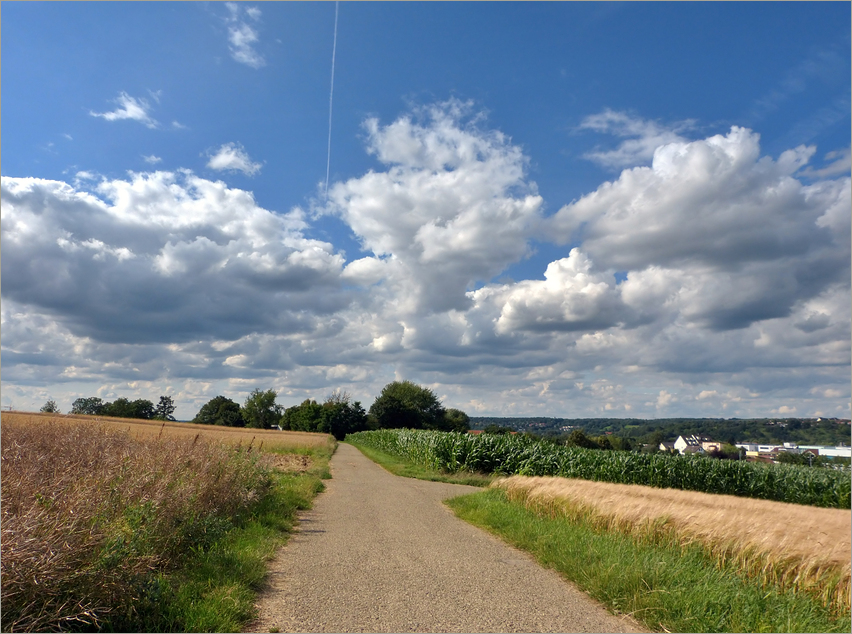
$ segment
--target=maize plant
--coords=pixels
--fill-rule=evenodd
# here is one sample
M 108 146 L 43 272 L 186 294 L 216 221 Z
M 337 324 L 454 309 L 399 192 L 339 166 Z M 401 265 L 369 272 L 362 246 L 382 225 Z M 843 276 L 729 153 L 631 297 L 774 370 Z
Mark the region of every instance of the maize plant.
M 769 465 L 738 461 L 714 460 L 698 457 L 597 450 L 561 446 L 523 436 L 482 434 L 401 429 L 358 432 L 347 436 L 347 441 L 367 446 L 429 468 L 450 473 L 465 471 L 510 475 L 555 476 L 628 484 L 636 484 L 756 498 L 814 506 L 849 509 L 852 491 L 849 469 L 816 469 L 791 465 Z

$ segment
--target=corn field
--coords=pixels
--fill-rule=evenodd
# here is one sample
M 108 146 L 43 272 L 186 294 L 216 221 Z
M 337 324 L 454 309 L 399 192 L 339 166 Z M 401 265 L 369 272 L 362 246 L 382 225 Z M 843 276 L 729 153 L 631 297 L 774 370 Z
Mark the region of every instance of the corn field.
M 849 509 L 852 486 L 849 470 L 819 469 L 787 465 L 768 465 L 739 461 L 715 460 L 693 456 L 677 456 L 596 450 L 560 446 L 523 436 L 487 434 L 473 435 L 463 433 L 396 429 L 361 432 L 347 436 L 347 442 L 364 445 L 433 469 L 452 473 L 463 471 L 532 476 L 556 476 L 596 481 L 653 486 L 754 498 L 822 507 Z

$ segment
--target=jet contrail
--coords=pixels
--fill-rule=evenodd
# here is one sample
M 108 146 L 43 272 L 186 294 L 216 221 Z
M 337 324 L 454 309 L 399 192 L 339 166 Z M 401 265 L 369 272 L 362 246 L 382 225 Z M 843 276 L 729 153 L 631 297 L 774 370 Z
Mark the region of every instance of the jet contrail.
M 336 50 L 337 31 L 338 17 L 339 1 L 335 2 L 335 20 L 333 46 L 331 74 L 331 85 L 329 103 L 329 122 L 327 164 L 327 170 L 325 186 L 325 197 L 327 201 L 328 189 L 330 163 L 331 137 L 332 115 L 334 73 Z

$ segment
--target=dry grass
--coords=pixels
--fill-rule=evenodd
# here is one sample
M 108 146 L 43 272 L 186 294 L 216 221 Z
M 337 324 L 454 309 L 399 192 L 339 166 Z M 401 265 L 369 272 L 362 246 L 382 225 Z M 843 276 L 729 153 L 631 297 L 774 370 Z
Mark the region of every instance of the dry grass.
M 173 434 L 137 433 L 137 439 L 127 433 L 125 423 L 102 425 L 67 418 L 2 415 L 2 558 L 2 631 L 66 630 L 132 622 L 136 611 L 145 609 L 146 586 L 155 571 L 171 569 L 192 550 L 203 548 L 231 525 L 231 519 L 253 504 L 270 484 L 266 469 L 258 464 L 256 452 L 204 441 L 205 434 Z
M 673 538 L 682 545 L 698 542 L 705 546 L 720 565 L 733 564 L 764 583 L 816 593 L 826 605 L 847 613 L 850 608 L 850 572 L 852 516 L 848 510 L 819 508 L 769 501 L 687 491 L 552 477 L 514 476 L 496 481 L 492 486 L 504 489 L 509 498 L 539 512 L 561 514 L 591 522 L 602 528 L 652 538 Z
M 83 415 L 15 412 L 2 412 L 2 424 L 19 422 L 29 424 L 47 423 L 52 424 L 62 424 L 68 422 L 95 422 L 102 425 L 107 429 L 117 429 L 129 432 L 136 439 L 164 436 L 192 438 L 199 434 L 207 440 L 246 446 L 249 445 L 269 451 L 286 451 L 317 448 L 329 448 L 333 446 L 333 437 L 327 434 L 247 428 L 236 428 L 188 423 L 92 416 Z

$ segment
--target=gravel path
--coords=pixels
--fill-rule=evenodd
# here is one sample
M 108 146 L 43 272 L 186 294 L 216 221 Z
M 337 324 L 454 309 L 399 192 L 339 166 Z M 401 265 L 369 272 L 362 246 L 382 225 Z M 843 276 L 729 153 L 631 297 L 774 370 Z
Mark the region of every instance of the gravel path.
M 327 482 L 327 490 L 316 499 L 313 509 L 301 515 L 298 530 L 271 565 L 269 584 L 259 600 L 259 618 L 248 631 L 264 632 L 644 632 L 631 618 L 614 616 L 552 571 L 542 568 L 531 557 L 455 517 L 441 500 L 478 490 L 473 487 L 416 480 L 391 475 L 348 444 L 340 444 L 331 462 L 333 479 Z

